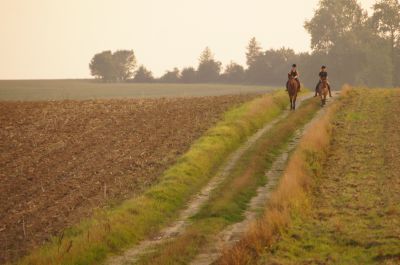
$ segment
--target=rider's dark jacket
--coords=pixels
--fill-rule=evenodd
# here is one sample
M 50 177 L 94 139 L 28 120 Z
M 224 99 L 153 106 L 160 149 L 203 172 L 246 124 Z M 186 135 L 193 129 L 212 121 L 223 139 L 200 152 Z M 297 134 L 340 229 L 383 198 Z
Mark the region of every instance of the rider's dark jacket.
M 292 69 L 289 73 L 290 76 L 294 77 L 298 76 L 298 73 L 296 69 L 296 71 L 292 71 Z
M 327 78 L 328 76 L 328 72 L 324 71 L 322 71 L 319 73 L 319 77 L 322 78 Z

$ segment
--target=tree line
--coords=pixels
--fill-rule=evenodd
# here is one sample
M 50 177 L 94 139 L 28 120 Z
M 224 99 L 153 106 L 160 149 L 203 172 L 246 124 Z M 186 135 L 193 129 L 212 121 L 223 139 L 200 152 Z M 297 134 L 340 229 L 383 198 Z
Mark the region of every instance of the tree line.
M 312 86 L 317 82 L 319 68 L 323 64 L 328 66 L 331 84 L 338 87 L 346 83 L 354 85 L 359 85 L 387 87 L 400 86 L 400 5 L 398 0 L 379 0 L 374 4 L 371 16 L 366 12 L 356 0 L 320 0 L 318 6 L 312 19 L 305 22 L 304 26 L 311 36 L 311 52 L 303 53 L 297 53 L 289 48 L 274 49 L 264 50 L 255 38 L 251 39 L 246 49 L 246 67 L 233 62 L 223 67 L 221 62 L 216 59 L 210 48 L 206 47 L 200 56 L 197 67 L 189 67 L 181 69 L 175 68 L 166 72 L 161 78 L 155 78 L 150 70 L 142 65 L 138 66 L 133 50 L 105 51 L 95 55 L 89 65 L 92 76 L 107 82 L 154 82 L 177 83 L 222 83 L 274 85 L 283 85 L 291 64 L 296 63 L 299 67 L 302 82 L 307 86 Z

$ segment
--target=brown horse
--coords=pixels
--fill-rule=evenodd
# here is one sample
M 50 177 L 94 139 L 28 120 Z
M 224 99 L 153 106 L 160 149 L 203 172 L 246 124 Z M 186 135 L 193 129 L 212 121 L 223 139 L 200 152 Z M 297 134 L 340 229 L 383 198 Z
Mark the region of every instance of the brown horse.
M 291 108 L 291 110 L 295 110 L 296 109 L 296 105 L 297 95 L 299 91 L 299 87 L 300 89 L 298 82 L 295 78 L 290 75 L 288 75 L 289 79 L 288 84 L 288 92 L 290 100 Z
M 324 106 L 326 103 L 326 99 L 329 92 L 328 83 L 328 82 L 326 78 L 323 78 L 320 83 L 319 86 L 318 93 L 321 99 L 321 106 Z

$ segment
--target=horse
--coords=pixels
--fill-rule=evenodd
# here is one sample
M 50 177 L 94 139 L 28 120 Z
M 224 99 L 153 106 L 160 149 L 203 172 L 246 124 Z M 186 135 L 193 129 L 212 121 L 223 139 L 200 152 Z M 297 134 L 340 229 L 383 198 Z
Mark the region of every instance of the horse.
M 299 91 L 299 87 L 300 89 L 298 82 L 293 76 L 289 75 L 288 74 L 289 80 L 287 85 L 289 97 L 290 98 L 291 110 L 295 110 L 296 109 L 296 105 L 297 95 Z
M 321 106 L 324 106 L 326 103 L 326 99 L 329 92 L 328 83 L 328 82 L 326 78 L 322 78 L 320 84 L 319 83 L 318 93 L 321 99 Z

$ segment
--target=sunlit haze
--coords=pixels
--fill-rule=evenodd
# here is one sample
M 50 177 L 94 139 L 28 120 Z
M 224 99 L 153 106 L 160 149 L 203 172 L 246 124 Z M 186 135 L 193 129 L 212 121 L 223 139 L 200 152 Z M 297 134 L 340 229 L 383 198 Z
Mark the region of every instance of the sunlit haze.
M 0 79 L 85 78 L 90 77 L 88 64 L 93 55 L 104 50 L 133 49 L 139 63 L 151 69 L 156 76 L 160 76 L 167 70 L 176 67 L 196 66 L 199 55 L 206 46 L 210 47 L 215 54 L 217 59 L 226 64 L 232 60 L 241 64 L 245 64 L 245 48 L 250 38 L 255 36 L 264 48 L 278 48 L 283 46 L 292 48 L 296 51 L 310 51 L 310 37 L 303 27 L 304 21 L 311 18 L 319 0 L 296 1 L 294 0 L 282 1 L 250 0 L 171 0 L 167 1 L 143 0 L 0 0 Z M 375 0 L 361 0 L 364 8 L 370 8 Z

